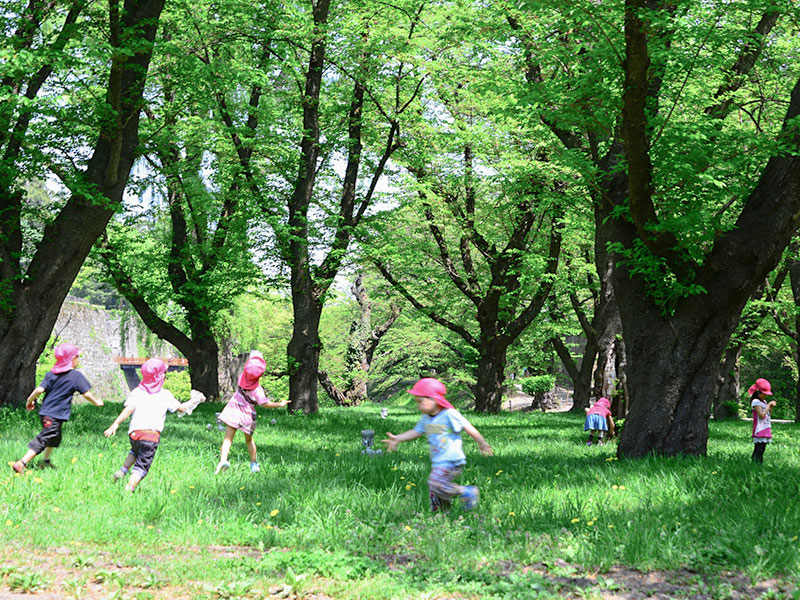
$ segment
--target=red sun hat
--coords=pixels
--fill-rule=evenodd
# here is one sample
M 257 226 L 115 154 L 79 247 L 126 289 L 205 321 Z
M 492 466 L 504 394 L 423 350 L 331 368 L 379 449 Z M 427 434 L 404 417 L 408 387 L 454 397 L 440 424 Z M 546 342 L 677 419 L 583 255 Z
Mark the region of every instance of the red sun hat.
M 772 395 L 770 382 L 766 379 L 762 378 L 758 378 L 752 386 L 748 390 L 748 394 L 752 395 L 753 393 L 757 391 L 766 395 Z
M 73 369 L 72 362 L 75 357 L 80 355 L 81 351 L 80 349 L 71 343 L 65 342 L 57 346 L 54 351 L 54 355 L 56 359 L 56 363 L 51 370 L 54 374 L 58 374 L 66 372 Z
M 141 370 L 142 376 L 142 380 L 137 387 L 143 389 L 149 394 L 155 394 L 161 391 L 163 386 L 167 369 L 167 364 L 159 358 L 150 358 L 142 364 Z
M 245 390 L 250 391 L 256 389 L 259 385 L 259 380 L 266 369 L 266 363 L 260 353 L 251 353 L 238 380 L 238 386 Z
M 417 381 L 414 386 L 407 392 L 418 397 L 427 397 L 431 398 L 441 407 L 447 409 L 454 409 L 453 405 L 444 398 L 447 392 L 445 384 L 433 378 L 424 378 Z

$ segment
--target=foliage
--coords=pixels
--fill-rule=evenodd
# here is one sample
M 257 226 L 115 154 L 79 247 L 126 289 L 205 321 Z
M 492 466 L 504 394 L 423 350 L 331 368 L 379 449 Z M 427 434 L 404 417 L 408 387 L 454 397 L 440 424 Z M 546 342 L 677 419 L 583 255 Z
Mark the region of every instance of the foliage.
M 191 385 L 190 376 L 188 370 L 176 370 L 172 371 L 168 371 L 165 376 L 164 388 L 170 391 L 178 401 L 185 402 L 190 399 L 191 391 Z
M 556 379 L 555 375 L 548 375 L 536 375 L 529 377 L 525 377 L 520 380 L 523 392 L 529 395 L 533 396 L 550 391 L 554 388 Z

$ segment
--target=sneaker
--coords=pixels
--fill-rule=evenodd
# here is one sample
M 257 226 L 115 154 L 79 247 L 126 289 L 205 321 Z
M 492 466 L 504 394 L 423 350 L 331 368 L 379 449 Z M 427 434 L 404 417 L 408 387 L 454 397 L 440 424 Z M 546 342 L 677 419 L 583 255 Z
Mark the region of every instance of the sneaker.
M 125 472 L 122 471 L 122 469 L 120 469 L 113 473 L 112 478 L 112 482 L 115 483 L 121 479 L 125 476 Z
M 22 460 L 18 460 L 11 465 L 12 470 L 19 474 L 22 474 L 25 470 L 26 465 L 25 464 Z
M 132 493 L 134 493 L 135 489 L 134 487 L 133 487 L 129 484 L 127 484 L 124 489 L 125 489 L 125 492 Z
M 479 498 L 479 489 L 475 486 L 467 486 L 461 496 L 462 503 L 463 509 L 468 511 L 474 509 L 478 502 Z
M 39 468 L 42 469 L 56 469 L 56 466 L 49 460 L 44 460 L 40 463 Z
M 251 470 L 252 473 L 256 473 L 260 472 L 260 466 L 258 462 L 251 462 L 250 466 Z
M 230 467 L 230 463 L 227 461 L 220 461 L 217 466 L 214 474 L 218 474 L 225 471 Z

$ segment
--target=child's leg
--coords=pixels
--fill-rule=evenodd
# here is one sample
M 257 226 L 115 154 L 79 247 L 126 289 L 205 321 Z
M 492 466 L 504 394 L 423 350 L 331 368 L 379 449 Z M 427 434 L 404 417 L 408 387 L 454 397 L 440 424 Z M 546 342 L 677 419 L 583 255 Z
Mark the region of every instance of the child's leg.
M 753 450 L 752 460 L 758 463 L 763 463 L 763 457 L 766 445 L 766 443 L 754 443 L 754 452 Z
M 250 458 L 251 462 L 253 463 L 257 462 L 257 449 L 253 439 L 253 435 L 251 434 L 244 433 L 245 440 Z
M 454 484 L 453 481 L 462 471 L 461 467 L 455 466 L 433 466 L 427 481 L 432 511 L 449 508 L 452 498 L 460 496 L 464 493 L 465 487 Z
M 158 446 L 158 442 L 154 442 L 142 440 L 140 441 L 132 441 L 132 451 L 135 452 L 135 463 L 131 470 L 131 474 L 127 488 L 128 491 L 133 492 L 142 479 L 147 475 L 152 464 Z
M 226 471 L 230 465 L 228 458 L 233 439 L 236 429 L 229 425 L 226 425 L 226 432 L 220 450 L 220 460 L 215 470 L 215 474 Z
M 223 463 L 228 462 L 228 458 L 234 436 L 236 429 L 230 426 L 231 425 L 226 425 L 226 431 L 225 436 L 222 443 L 220 453 L 220 462 Z
M 123 478 L 129 471 L 132 466 L 135 462 L 136 458 L 136 454 L 132 449 L 126 456 L 122 466 L 112 475 L 112 480 L 115 482 Z

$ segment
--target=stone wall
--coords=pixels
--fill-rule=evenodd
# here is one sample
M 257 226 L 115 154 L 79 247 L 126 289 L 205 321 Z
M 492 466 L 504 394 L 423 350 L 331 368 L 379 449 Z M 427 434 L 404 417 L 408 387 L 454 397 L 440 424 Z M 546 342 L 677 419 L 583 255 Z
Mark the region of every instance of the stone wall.
M 80 369 L 91 383 L 96 397 L 105 400 L 122 400 L 127 396 L 129 388 L 122 370 L 113 359 L 118 356 L 141 357 L 155 356 L 164 357 L 179 357 L 175 348 L 151 334 L 135 313 L 119 311 L 109 311 L 102 307 L 68 297 L 61 309 L 53 331 L 53 336 L 60 341 L 69 341 L 83 350 Z

